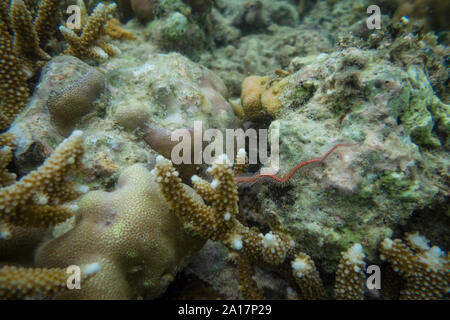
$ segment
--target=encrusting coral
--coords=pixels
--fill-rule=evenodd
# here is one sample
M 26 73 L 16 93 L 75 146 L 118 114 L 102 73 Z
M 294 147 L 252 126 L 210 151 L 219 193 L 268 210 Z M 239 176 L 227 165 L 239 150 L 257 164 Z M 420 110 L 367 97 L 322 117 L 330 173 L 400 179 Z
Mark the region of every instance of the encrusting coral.
M 393 240 L 389 238 L 384 239 L 380 247 L 381 259 L 390 262 L 393 268 L 405 281 L 405 286 L 400 292 L 400 299 L 416 300 L 442 299 L 447 297 L 449 292 L 450 270 L 450 262 L 446 254 L 437 246 L 430 247 L 427 239 L 417 232 L 406 234 L 405 242 L 399 239 Z
M 275 118 L 277 113 L 282 105 L 279 96 L 283 90 L 281 90 L 287 83 L 286 78 L 282 79 L 275 79 L 271 80 L 268 76 L 260 77 L 262 76 L 249 76 L 243 80 L 241 96 L 241 101 L 244 112 L 247 119 L 256 121 L 268 117 Z
M 176 273 L 184 267 L 192 254 L 203 244 L 202 240 L 186 233 L 181 222 L 170 210 L 153 176 L 142 164 L 136 164 L 124 170 L 120 176 L 115 191 L 107 192 L 98 190 L 87 193 L 78 203 L 79 208 L 73 228 L 60 236 L 43 243 L 37 250 L 35 262 L 37 266 L 54 268 L 69 265 L 82 265 L 97 260 L 102 266 L 102 270 L 79 290 L 70 290 L 60 293 L 54 298 L 103 299 L 135 299 L 140 297 L 148 299 L 154 298 L 161 294 L 175 277 Z M 194 193 L 185 188 L 183 192 Z
M 0 189 L 0 220 L 13 225 L 38 227 L 41 226 L 52 226 L 69 218 L 74 212 L 75 208 L 68 206 L 64 206 L 63 203 L 76 199 L 80 194 L 86 192 L 85 187 L 79 185 L 67 179 L 69 175 L 75 171 L 79 166 L 83 152 L 82 144 L 82 132 L 77 130 L 73 132 L 71 136 L 62 142 L 49 158 L 38 168 L 14 183 Z
M 65 26 L 60 26 L 60 30 L 69 46 L 63 53 L 66 54 L 75 56 L 81 59 L 86 58 L 91 58 L 95 60 L 103 60 L 109 57 L 115 56 L 119 53 L 119 49 L 112 45 L 107 43 L 102 37 L 105 33 L 108 20 L 112 18 L 112 14 L 116 9 L 116 4 L 114 3 L 106 5 L 102 3 L 99 3 L 91 14 L 88 19 L 81 19 L 81 21 L 86 21 L 86 24 L 82 26 L 81 34 L 77 35 L 74 31 Z M 78 5 L 84 7 L 84 1 L 78 1 Z
M 57 91 L 52 91 L 47 102 L 47 107 L 50 112 L 52 121 L 59 132 L 65 136 L 69 135 L 78 120 L 92 109 L 92 102 L 97 99 L 104 90 L 105 84 L 104 74 L 97 69 L 92 67 L 91 66 L 84 75 L 70 84 Z

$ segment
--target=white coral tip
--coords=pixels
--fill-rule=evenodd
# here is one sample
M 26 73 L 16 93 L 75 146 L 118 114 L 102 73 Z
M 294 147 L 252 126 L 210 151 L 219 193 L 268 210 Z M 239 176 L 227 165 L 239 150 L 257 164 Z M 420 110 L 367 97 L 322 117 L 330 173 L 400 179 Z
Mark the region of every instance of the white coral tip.
M 101 269 L 101 264 L 98 262 L 94 262 L 96 263 L 90 263 L 92 264 L 85 265 L 83 272 L 86 275 L 90 275 L 99 272 Z

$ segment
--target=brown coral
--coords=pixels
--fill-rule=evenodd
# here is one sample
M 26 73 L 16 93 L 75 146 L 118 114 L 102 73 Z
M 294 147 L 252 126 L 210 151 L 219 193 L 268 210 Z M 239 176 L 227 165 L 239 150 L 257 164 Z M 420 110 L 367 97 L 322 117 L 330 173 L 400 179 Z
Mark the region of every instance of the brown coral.
M 99 3 L 89 17 L 79 36 L 73 31 L 67 27 L 63 26 L 60 26 L 60 30 L 67 42 L 69 46 L 64 52 L 66 54 L 75 56 L 81 59 L 90 58 L 97 60 L 104 60 L 110 56 L 114 56 L 119 53 L 119 49 L 109 44 L 101 37 L 105 34 L 106 25 L 112 14 L 116 8 L 116 4 L 114 3 L 106 5 Z
M 12 122 L 14 118 L 26 105 L 30 94 L 27 81 L 28 79 L 36 80 L 40 70 L 44 64 L 50 57 L 42 48 L 53 33 L 59 20 L 59 0 L 41 0 L 38 7 L 30 1 L 12 0 L 9 13 L 7 1 L 2 1 L 0 7 L 0 98 L 1 102 L 0 115 L 0 132 L 6 130 Z
M 133 33 L 122 28 L 118 19 L 114 18 L 113 18 L 108 21 L 108 22 L 106 26 L 105 33 L 114 39 L 135 40 L 136 40 L 136 36 Z
M 334 290 L 336 299 L 341 300 L 363 300 L 364 296 L 365 263 L 364 260 L 365 256 L 361 244 L 355 244 L 345 252 L 342 253 L 342 257 L 339 263 L 336 273 L 335 285 Z
M 86 74 L 59 91 L 53 91 L 48 99 L 47 104 L 53 122 L 60 133 L 65 136 L 68 136 L 71 132 L 79 119 L 93 109 L 92 106 L 92 102 L 97 99 L 104 90 L 105 84 L 104 74 L 95 68 L 89 68 Z
M 78 197 L 83 190 L 72 182 L 67 180 L 68 175 L 74 171 L 79 166 L 83 152 L 81 131 L 74 131 L 70 137 L 66 139 L 40 167 L 15 183 L 0 189 L 0 219 L 6 222 L 14 225 L 29 226 L 50 226 L 65 220 L 73 214 L 74 209 L 70 207 L 61 205 L 62 203 L 73 200 Z
M 9 21 L 7 11 L 7 6 L 3 4 L 0 8 L 0 13 L 1 17 L 0 22 L 0 99 L 1 103 L 0 112 L 0 132 L 5 131 L 13 121 L 15 116 L 24 108 L 27 103 L 29 95 L 29 90 L 26 81 L 26 76 L 21 67 L 20 62 L 13 48 L 13 40 L 10 26 L 7 21 Z
M 74 228 L 66 233 L 42 245 L 38 250 L 36 260 L 37 266 L 54 267 L 63 267 L 70 264 L 81 265 L 97 260 L 102 266 L 102 270 L 79 290 L 67 291 L 56 297 L 61 298 L 102 299 L 135 299 L 139 297 L 153 298 L 162 293 L 180 269 L 184 267 L 192 253 L 204 243 L 197 237 L 193 237 L 185 233 L 182 224 L 170 210 L 160 191 L 155 179 L 144 166 L 137 164 L 126 169 L 119 178 L 116 190 L 110 192 L 94 191 L 87 194 L 78 202 L 79 208 Z M 189 188 L 185 187 L 182 192 L 189 192 Z
M 247 119 L 257 121 L 268 117 L 271 118 L 275 118 L 282 105 L 279 97 L 282 91 L 282 89 L 287 83 L 287 78 L 277 79 L 270 81 L 269 77 L 251 76 L 245 78 L 242 84 L 241 102 L 245 115 Z
M 430 247 L 427 239 L 417 232 L 406 234 L 406 243 L 399 239 L 392 240 L 388 238 L 384 239 L 380 246 L 381 258 L 390 262 L 394 270 L 400 274 L 405 281 L 405 286 L 400 293 L 400 299 L 417 300 L 442 299 L 448 295 L 448 285 L 450 278 L 450 263 L 448 257 L 440 248 L 435 246 Z
M 223 243 L 230 251 L 244 256 L 244 260 L 237 259 L 240 270 L 241 285 L 244 289 L 243 294 L 250 294 L 245 298 L 256 298 L 259 294 L 253 281 L 249 277 L 253 272 L 249 272 L 250 264 L 255 263 L 273 265 L 281 265 L 286 259 L 294 257 L 294 242 L 288 237 L 281 234 L 270 232 L 262 234 L 255 228 L 249 228 L 241 223 L 238 218 L 239 213 L 237 188 L 232 168 L 225 155 L 221 155 L 217 158 L 215 163 L 208 171 L 214 180 L 209 183 L 197 176 L 192 176 L 192 182 L 195 189 L 210 206 L 203 204 L 185 192 L 177 171 L 173 167 L 170 161 L 161 156 L 157 157 L 154 171 L 160 184 L 163 195 L 177 215 L 199 235 L 206 239 L 211 239 Z
M 0 297 L 8 299 L 32 299 L 43 298 L 54 295 L 59 292 L 67 290 L 68 286 L 68 279 L 70 274 L 66 268 L 53 268 L 49 269 L 41 268 L 29 268 L 13 266 L 5 266 L 0 269 Z M 87 280 L 94 274 L 100 270 L 100 266 L 97 262 L 83 267 L 80 282 Z

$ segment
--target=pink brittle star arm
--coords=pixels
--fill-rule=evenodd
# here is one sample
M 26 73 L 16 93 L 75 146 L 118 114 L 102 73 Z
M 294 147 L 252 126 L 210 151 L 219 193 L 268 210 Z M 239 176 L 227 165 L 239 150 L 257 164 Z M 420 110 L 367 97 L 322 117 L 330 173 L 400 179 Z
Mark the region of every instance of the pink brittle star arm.
M 347 147 L 359 145 L 356 143 L 339 143 L 334 145 L 330 150 L 321 157 L 311 159 L 304 161 L 300 163 L 296 166 L 284 177 L 280 177 L 276 175 L 272 174 L 258 174 L 253 176 L 247 177 L 236 177 L 235 179 L 237 184 L 244 183 L 253 183 L 258 181 L 264 178 L 269 178 L 278 182 L 282 184 L 288 182 L 295 173 L 301 168 L 309 164 L 314 163 L 321 162 L 327 159 L 330 154 L 336 149 L 340 147 Z

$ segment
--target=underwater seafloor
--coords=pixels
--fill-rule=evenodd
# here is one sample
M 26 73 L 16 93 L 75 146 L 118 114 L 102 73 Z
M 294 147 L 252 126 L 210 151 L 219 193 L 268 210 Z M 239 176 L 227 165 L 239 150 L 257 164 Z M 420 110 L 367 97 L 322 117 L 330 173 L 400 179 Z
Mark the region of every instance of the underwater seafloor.
M 449 299 L 450 264 L 446 253 L 450 247 L 449 172 L 450 124 L 448 50 L 450 2 L 445 0 L 126 0 L 110 1 L 0 0 L 0 299 Z M 231 147 L 232 156 L 225 160 L 216 149 L 214 163 L 191 161 L 198 155 L 230 142 L 226 133 L 229 129 L 257 135 L 258 145 L 249 138 L 241 147 Z M 274 163 L 252 162 L 251 153 L 279 154 L 279 171 L 263 175 L 260 170 Z M 190 146 L 182 152 L 184 163 L 171 163 L 179 141 L 171 134 L 179 129 Z M 194 126 L 200 123 L 200 137 Z M 273 149 L 277 138 L 279 150 Z

